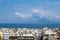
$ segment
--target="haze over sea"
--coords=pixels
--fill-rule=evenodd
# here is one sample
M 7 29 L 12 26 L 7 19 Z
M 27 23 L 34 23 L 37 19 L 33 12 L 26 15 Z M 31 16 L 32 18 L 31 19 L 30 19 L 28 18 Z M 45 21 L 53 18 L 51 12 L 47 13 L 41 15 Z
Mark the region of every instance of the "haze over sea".
M 46 27 L 53 28 L 59 28 L 60 26 L 60 24 L 0 24 L 0 28 L 42 28 Z

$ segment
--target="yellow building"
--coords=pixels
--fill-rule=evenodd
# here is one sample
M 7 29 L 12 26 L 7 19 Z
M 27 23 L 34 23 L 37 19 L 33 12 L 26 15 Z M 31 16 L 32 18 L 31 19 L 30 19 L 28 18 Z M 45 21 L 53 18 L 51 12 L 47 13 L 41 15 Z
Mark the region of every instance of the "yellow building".
M 0 40 L 4 40 L 1 38 L 3 38 L 2 33 L 1 31 L 0 34 Z

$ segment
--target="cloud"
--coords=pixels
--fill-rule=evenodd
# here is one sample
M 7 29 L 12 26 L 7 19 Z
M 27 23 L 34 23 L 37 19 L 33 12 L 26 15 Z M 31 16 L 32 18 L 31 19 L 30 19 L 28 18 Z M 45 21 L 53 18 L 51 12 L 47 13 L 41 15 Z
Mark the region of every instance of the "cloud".
M 36 15 L 40 17 L 40 18 L 47 17 L 49 15 L 47 14 L 48 12 L 38 9 L 32 9 L 32 11 L 34 14 L 38 14 Z
M 27 18 L 31 18 L 32 19 L 33 18 L 33 19 L 36 19 L 37 18 L 39 20 L 39 19 L 42 20 L 43 18 L 49 21 L 56 21 L 56 20 L 60 20 L 60 16 L 59 15 L 60 12 L 59 11 L 58 12 L 56 10 L 53 10 L 56 9 L 56 6 L 53 6 L 46 3 L 45 5 L 41 5 L 42 7 L 29 7 L 29 6 L 22 6 L 22 9 L 21 6 L 18 7 L 16 7 L 16 9 L 18 12 L 17 13 L 19 12 L 19 15 L 18 16 L 20 16 L 21 18 L 26 18 L 27 19 Z M 58 4 L 56 4 L 58 8 Z M 55 5 L 55 4 L 54 5 Z M 48 6 L 47 5 L 48 5 Z M 58 9 L 57 10 L 58 10 Z M 59 13 L 58 12 L 59 12 Z M 22 15 L 22 16 L 21 16 Z M 38 17 L 38 18 L 37 17 Z
M 21 12 L 21 13 L 18 13 L 18 12 L 15 13 L 18 16 L 22 18 L 28 19 L 27 18 L 31 18 L 32 19 L 33 18 L 33 19 L 36 19 L 36 17 L 38 17 L 37 19 L 39 18 L 41 20 L 42 18 L 44 18 L 50 21 L 56 21 L 56 20 L 60 20 L 60 17 L 59 14 L 56 13 L 56 12 L 52 12 L 52 11 L 46 11 L 46 10 L 38 9 L 38 8 L 32 8 L 31 10 L 25 10 L 26 12 L 24 13 Z M 30 12 L 27 12 L 27 11 L 30 11 Z M 26 13 L 27 12 L 27 13 Z
M 40 10 L 38 9 L 32 9 L 33 12 L 40 12 Z
M 51 11 L 42 10 L 38 9 L 32 9 L 32 12 L 38 16 L 38 17 L 42 18 L 46 18 L 48 20 L 52 20 L 50 21 L 56 20 L 60 20 L 60 18 L 59 14 L 56 15 L 55 11 L 54 13 Z
M 21 17 L 24 18 L 26 17 L 22 14 L 16 12 L 16 16 L 17 15 Z
M 20 16 L 22 18 L 31 18 L 33 16 L 30 14 L 24 14 L 16 12 L 15 14 L 18 16 Z

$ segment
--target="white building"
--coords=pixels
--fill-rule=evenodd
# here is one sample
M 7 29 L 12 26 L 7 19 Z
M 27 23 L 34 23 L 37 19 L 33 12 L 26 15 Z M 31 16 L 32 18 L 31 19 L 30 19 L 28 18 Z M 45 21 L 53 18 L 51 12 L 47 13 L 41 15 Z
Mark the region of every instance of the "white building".
M 19 39 L 20 40 L 34 40 L 34 35 L 32 34 L 24 34 L 20 36 L 18 36 L 17 40 Z
M 45 31 L 44 32 L 44 39 L 47 38 L 50 40 L 57 40 L 56 36 L 56 32 L 52 31 L 54 30 L 49 29 Z

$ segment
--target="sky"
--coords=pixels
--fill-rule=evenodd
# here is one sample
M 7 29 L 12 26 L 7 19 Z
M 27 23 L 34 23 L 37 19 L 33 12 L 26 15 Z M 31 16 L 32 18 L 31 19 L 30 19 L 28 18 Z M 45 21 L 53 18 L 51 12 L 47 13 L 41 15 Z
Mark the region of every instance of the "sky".
M 0 23 L 15 23 L 28 24 L 59 24 L 60 22 L 60 0 L 0 0 Z

